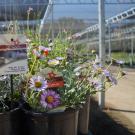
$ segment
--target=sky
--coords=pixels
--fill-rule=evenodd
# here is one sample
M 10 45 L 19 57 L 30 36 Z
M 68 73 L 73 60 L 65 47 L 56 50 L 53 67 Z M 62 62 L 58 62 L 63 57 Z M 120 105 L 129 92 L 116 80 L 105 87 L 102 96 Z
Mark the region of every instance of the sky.
M 53 14 L 54 19 L 58 19 L 64 17 L 71 17 L 85 20 L 85 21 L 93 23 L 97 23 L 98 17 L 98 4 L 90 4 L 91 2 L 92 1 L 96 3 L 99 1 L 97 0 L 54 0 L 54 5 Z M 110 17 L 114 16 L 122 12 L 134 7 L 135 9 L 135 4 L 135 0 L 132 0 L 134 3 L 134 4 L 105 4 L 105 15 L 106 19 Z M 33 4 L 38 4 L 33 1 L 41 2 L 40 4 L 44 2 L 46 3 L 47 0 L 22 0 L 28 2 L 33 2 Z M 108 2 L 115 2 L 120 1 L 122 3 L 123 1 L 126 2 L 130 2 L 131 0 L 105 0 Z M 5 1 L 14 1 L 15 4 L 15 1 L 17 1 L 19 5 L 21 0 L 5 0 L 0 0 L 0 3 L 3 3 Z M 82 4 L 69 4 L 70 3 L 76 3 L 79 2 Z M 23 8 L 24 12 L 25 13 L 26 13 L 26 9 L 24 10 Z M 50 16 L 48 19 L 52 18 L 51 17 L 51 13 Z M 0 11 L 2 7 L 0 5 Z M 59 4 L 61 3 L 66 3 L 64 4 Z M 5 7 L 4 10 L 2 11 L 5 11 Z M 7 9 L 8 10 L 9 6 Z M 68 4 L 66 4 L 67 2 Z M 27 6 L 28 8 L 28 5 Z M 44 5 L 43 6 L 44 8 Z
M 59 5 L 54 5 L 54 9 L 53 11 L 55 20 L 56 19 L 63 17 L 71 17 L 87 20 L 91 20 L 96 21 L 98 18 L 98 5 L 96 4 L 91 4 L 85 5 L 87 4 L 78 5 L 80 4 L 76 5 L 61 5 L 57 4 Z M 127 10 L 131 8 L 135 7 L 135 4 L 106 4 L 105 7 L 105 14 L 106 18 L 107 18 L 117 15 L 117 14 Z M 86 2 L 90 2 L 90 0 L 86 0 L 82 0 L 84 4 L 84 1 Z M 66 0 L 56 0 L 57 1 L 61 2 L 66 1 Z M 72 0 L 73 3 L 73 1 L 75 2 L 78 0 Z M 98 0 L 92 0 L 96 2 Z M 67 0 L 68 1 L 72 1 L 71 0 Z M 113 2 L 111 0 L 109 1 Z M 117 0 L 112 0 L 115 1 Z M 126 0 L 128 1 L 130 0 Z

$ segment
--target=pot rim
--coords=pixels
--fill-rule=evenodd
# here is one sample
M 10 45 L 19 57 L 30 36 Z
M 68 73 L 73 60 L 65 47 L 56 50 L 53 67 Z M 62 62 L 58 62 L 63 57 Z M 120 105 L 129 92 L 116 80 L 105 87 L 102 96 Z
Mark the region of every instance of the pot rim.
M 0 115 L 4 114 L 8 114 L 18 110 L 21 108 L 17 107 L 8 111 L 2 112 L 0 112 Z

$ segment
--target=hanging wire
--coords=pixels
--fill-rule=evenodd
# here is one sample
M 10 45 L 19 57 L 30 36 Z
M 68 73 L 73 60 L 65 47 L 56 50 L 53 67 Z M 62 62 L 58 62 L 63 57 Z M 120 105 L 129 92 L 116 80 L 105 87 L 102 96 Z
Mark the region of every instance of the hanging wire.
M 7 11 L 6 0 L 4 0 L 4 7 L 5 11 L 4 18 L 6 22 L 7 20 Z

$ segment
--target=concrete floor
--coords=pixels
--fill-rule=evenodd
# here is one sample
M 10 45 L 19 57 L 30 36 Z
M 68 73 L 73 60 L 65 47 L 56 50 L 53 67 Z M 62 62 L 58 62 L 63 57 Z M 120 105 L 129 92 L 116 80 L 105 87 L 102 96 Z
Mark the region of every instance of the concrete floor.
M 112 87 L 107 91 L 106 92 L 106 99 L 105 97 L 106 103 L 106 111 L 110 112 L 110 117 L 111 117 L 115 120 L 120 122 L 121 123 L 128 129 L 134 133 L 135 133 L 135 70 L 127 70 L 127 75 L 122 78 L 118 81 L 118 85 Z

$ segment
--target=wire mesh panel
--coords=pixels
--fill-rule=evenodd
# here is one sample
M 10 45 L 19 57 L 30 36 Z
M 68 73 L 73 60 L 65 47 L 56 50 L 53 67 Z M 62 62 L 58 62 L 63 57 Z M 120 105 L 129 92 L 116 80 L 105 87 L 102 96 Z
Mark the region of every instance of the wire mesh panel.
M 2 0 L 4 1 L 0 1 L 0 32 L 2 33 L 6 32 L 7 28 L 8 30 L 10 26 L 14 25 L 15 29 L 21 30 L 22 33 L 22 29 L 23 31 L 25 26 L 26 28 L 26 25 L 29 25 L 34 29 L 35 24 L 36 25 L 39 25 L 41 18 L 43 18 L 44 14 L 45 14 L 46 10 L 49 0 Z M 28 20 L 29 20 L 29 24 L 28 24 Z
M 20 39 L 26 35 L 27 35 L 28 30 L 32 31 L 33 30 L 34 31 L 36 27 L 40 24 L 40 21 L 45 13 L 48 5 L 49 0 L 1 0 L 0 3 L 0 53 L 0 66 L 1 70 L 0 75 L 0 109 L 3 108 L 5 98 L 11 97 L 12 92 L 11 91 L 12 89 L 15 90 L 19 89 L 20 79 L 21 81 L 21 75 L 12 75 L 11 79 L 11 75 L 3 75 L 3 71 L 5 71 L 6 67 L 11 68 L 17 68 L 17 67 L 21 68 L 20 64 L 14 64 L 20 61 L 20 62 L 25 65 L 22 66 L 27 66 L 26 55 L 27 57 L 26 50 L 26 41 L 22 40 L 25 41 L 22 43 Z M 16 42 L 17 40 L 15 39 L 18 39 L 18 43 Z M 11 85 L 11 81 L 12 79 L 12 84 Z M 15 38 L 10 38 L 13 37 Z
M 99 50 L 99 34 L 98 17 L 98 1 L 96 0 L 76 0 L 72 1 L 68 0 L 57 0 L 53 1 L 53 7 L 49 15 L 51 15 L 46 19 L 45 24 L 43 30 L 44 28 L 45 33 L 50 33 L 50 35 L 55 36 L 59 35 L 57 34 L 67 30 L 69 32 L 68 37 L 68 39 L 75 39 L 71 41 L 73 41 L 76 47 L 80 49 L 82 45 L 82 47 L 84 51 L 84 53 L 90 53 L 92 49 Z M 112 1 L 110 0 L 105 0 L 105 4 L 106 34 L 106 54 L 110 57 L 112 52 L 122 52 L 122 56 L 121 59 L 123 57 L 123 53 L 124 51 L 127 58 L 126 59 L 127 63 L 132 63 L 132 59 L 134 59 L 134 37 L 135 15 L 135 1 L 133 0 L 127 0 L 123 1 L 117 0 Z
M 4 0 L 0 2 L 0 11 L 1 17 L 0 15 L 0 20 L 4 21 L 11 20 L 27 20 L 27 12 L 30 6 L 33 10 L 34 14 L 34 16 L 30 16 L 30 19 L 39 19 L 43 17 L 45 10 L 48 4 L 48 0 Z

